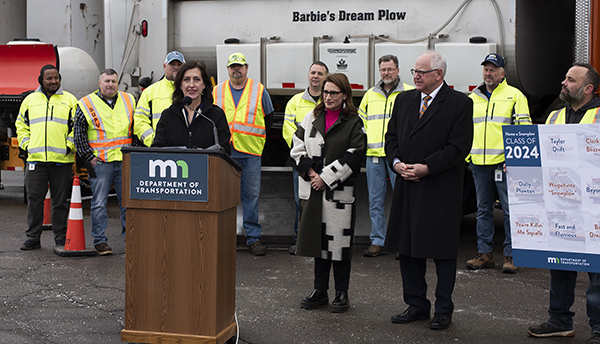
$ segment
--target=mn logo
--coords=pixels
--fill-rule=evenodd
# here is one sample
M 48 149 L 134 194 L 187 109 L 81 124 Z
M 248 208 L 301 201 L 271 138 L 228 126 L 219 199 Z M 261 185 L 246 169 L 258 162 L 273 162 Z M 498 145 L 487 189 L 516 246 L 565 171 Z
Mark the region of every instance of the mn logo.
M 178 178 L 178 167 L 181 167 L 181 178 L 188 178 L 188 164 L 183 160 L 176 160 L 178 161 L 170 160 L 162 160 L 158 159 L 156 160 L 149 160 L 149 177 L 156 177 L 156 173 L 157 167 L 159 170 L 159 176 L 164 179 L 167 175 L 167 168 L 171 169 L 170 170 L 170 178 Z

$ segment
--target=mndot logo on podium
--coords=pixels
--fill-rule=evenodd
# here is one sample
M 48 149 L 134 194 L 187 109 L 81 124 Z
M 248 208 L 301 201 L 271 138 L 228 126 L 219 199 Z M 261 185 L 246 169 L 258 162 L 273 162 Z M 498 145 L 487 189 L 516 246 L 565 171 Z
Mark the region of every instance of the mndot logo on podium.
M 131 152 L 130 157 L 130 182 L 130 198 L 134 199 L 207 202 L 208 198 L 208 154 L 186 154 Z

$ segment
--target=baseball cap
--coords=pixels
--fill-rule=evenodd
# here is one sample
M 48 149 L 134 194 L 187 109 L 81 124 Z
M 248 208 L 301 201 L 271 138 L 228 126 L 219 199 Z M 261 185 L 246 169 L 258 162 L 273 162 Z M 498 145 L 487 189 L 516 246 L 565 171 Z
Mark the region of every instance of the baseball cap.
M 248 64 L 245 57 L 242 53 L 234 53 L 230 55 L 228 59 L 227 66 L 228 67 L 234 64 L 246 65 Z
M 165 60 L 165 63 L 170 63 L 173 61 L 177 60 L 183 63 L 185 63 L 186 62 L 184 58 L 183 54 L 177 51 L 173 51 L 169 53 L 168 53 Z
M 505 62 L 503 57 L 500 55 L 493 53 L 491 53 L 487 55 L 485 59 L 481 64 L 482 65 L 483 65 L 487 62 L 489 62 L 493 63 L 496 67 L 501 67 L 502 69 L 505 65 Z

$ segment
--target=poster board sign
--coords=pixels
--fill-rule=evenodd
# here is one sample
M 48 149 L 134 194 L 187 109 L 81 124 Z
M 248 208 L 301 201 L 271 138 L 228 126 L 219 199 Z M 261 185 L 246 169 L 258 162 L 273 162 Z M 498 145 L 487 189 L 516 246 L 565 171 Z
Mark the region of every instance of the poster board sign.
M 600 124 L 569 124 L 565 125 L 551 125 L 503 126 L 503 133 L 507 173 L 506 173 L 510 215 L 514 264 L 518 266 L 592 272 L 600 272 Z

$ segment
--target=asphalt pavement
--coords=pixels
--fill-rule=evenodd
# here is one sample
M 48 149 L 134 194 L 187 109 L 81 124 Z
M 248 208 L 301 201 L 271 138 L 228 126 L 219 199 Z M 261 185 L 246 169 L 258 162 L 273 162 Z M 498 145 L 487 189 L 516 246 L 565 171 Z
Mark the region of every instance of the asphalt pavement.
M 496 235 L 495 268 L 478 271 L 467 270 L 464 263 L 476 254 L 474 215 L 464 216 L 456 284 L 454 295 L 455 310 L 451 327 L 442 331 L 430 330 L 428 320 L 407 324 L 391 324 L 390 317 L 406 309 L 401 293 L 402 287 L 398 263 L 392 253 L 380 257 L 366 258 L 361 255 L 363 247 L 357 247 L 353 256 L 349 295 L 351 306 L 349 312 L 341 314 L 330 313 L 327 306 L 313 311 L 299 308 L 300 299 L 312 290 L 313 259 L 290 255 L 282 245 L 269 247 L 264 257 L 254 257 L 241 245 L 237 252 L 236 310 L 239 329 L 239 344 L 303 343 L 531 343 L 535 344 L 564 343 L 572 344 L 585 343 L 590 333 L 585 308 L 586 273 L 579 274 L 574 308 L 575 337 L 539 339 L 528 336 L 527 327 L 539 324 L 547 319 L 549 271 L 540 269 L 520 268 L 517 274 L 503 274 L 501 270 L 503 234 Z M 52 235 L 48 230 L 42 234 L 42 249 L 20 252 L 19 247 L 25 240 L 27 206 L 23 202 L 22 173 L 2 171 L 2 179 L 5 189 L 0 191 L 0 343 L 88 344 L 121 343 L 120 332 L 124 327 L 125 246 L 120 234 L 118 204 L 115 197 L 109 198 L 109 227 L 107 232 L 114 255 L 87 257 L 60 257 L 54 254 Z M 92 247 L 89 201 L 83 201 L 87 247 Z M 433 262 L 428 262 L 429 299 L 434 300 L 435 272 Z M 501 228 L 501 213 L 496 211 L 497 228 Z M 333 283 L 332 279 L 330 294 L 332 299 Z

